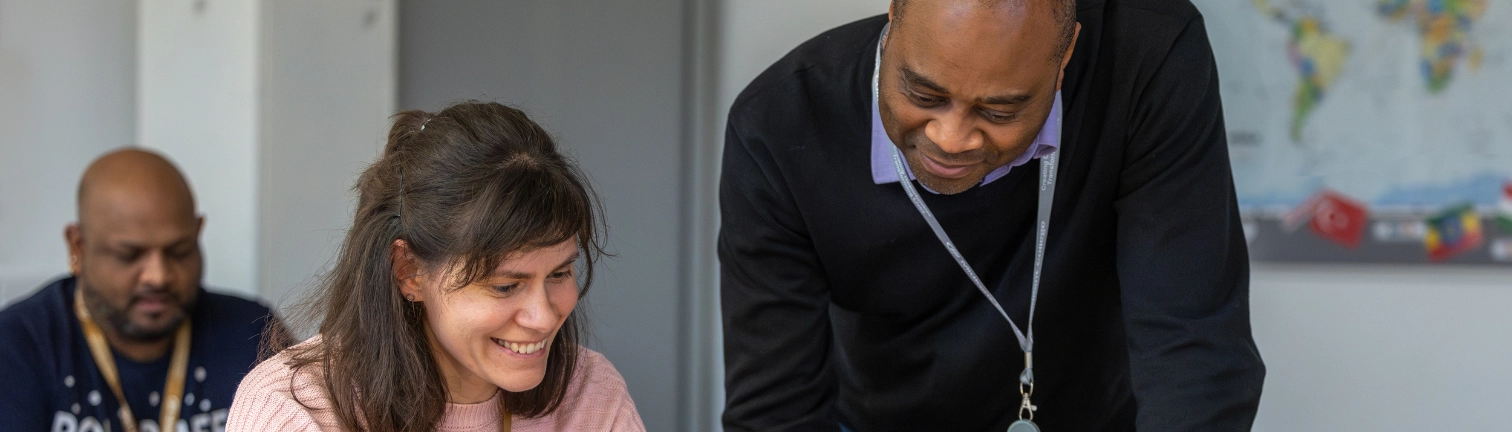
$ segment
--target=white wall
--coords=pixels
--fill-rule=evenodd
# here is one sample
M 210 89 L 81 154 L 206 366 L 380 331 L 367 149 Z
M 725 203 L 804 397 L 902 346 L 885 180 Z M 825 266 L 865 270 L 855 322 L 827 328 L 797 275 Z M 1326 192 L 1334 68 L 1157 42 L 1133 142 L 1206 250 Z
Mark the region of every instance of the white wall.
M 257 293 L 257 173 L 258 8 L 255 0 L 182 1 L 143 0 L 138 8 L 137 143 L 158 150 L 176 162 L 189 181 L 206 222 L 201 238 L 205 264 L 205 286 L 247 294 Z
M 1269 370 L 1255 431 L 1455 430 L 1478 431 L 1507 430 L 1512 417 L 1512 297 L 1512 269 L 1406 266 L 1310 266 L 1256 265 L 1252 280 L 1251 308 L 1255 339 Z
M 352 219 L 356 196 L 350 191 L 360 171 L 378 157 L 388 131 L 388 117 L 396 111 L 396 2 L 392 0 L 261 0 L 259 105 L 257 277 L 262 297 L 274 305 L 287 306 L 294 303 L 329 267 Z
M 725 113 L 743 88 L 761 72 L 801 43 L 831 28 L 874 15 L 886 13 L 891 0 L 720 0 L 720 42 L 718 91 L 721 114 Z M 719 137 L 723 137 L 723 114 L 719 118 Z
M 1286 266 L 1257 264 L 1253 273 L 1251 295 L 1254 335 L 1269 370 L 1255 429 L 1259 431 L 1448 430 L 1505 430 L 1512 421 L 1512 362 L 1512 269 L 1410 266 Z M 767 66 L 806 39 L 835 26 L 886 11 L 888 0 L 723 0 L 721 16 L 719 94 L 721 109 L 726 109 L 740 90 Z
M 140 10 L 139 134 L 144 145 L 157 148 L 178 162 L 193 186 L 207 220 L 202 239 L 206 257 L 205 283 L 209 286 L 264 298 L 274 305 L 289 305 L 325 271 L 350 220 L 353 201 L 349 190 L 358 172 L 378 154 L 395 101 L 395 3 L 391 0 L 228 0 L 192 2 L 144 0 Z
M 130 144 L 136 135 L 134 121 L 136 50 L 136 1 L 34 0 L 0 0 L 0 306 L 30 294 L 46 281 L 67 273 L 67 254 L 62 232 L 65 224 L 76 219 L 76 190 L 79 177 L 91 159 L 109 149 Z

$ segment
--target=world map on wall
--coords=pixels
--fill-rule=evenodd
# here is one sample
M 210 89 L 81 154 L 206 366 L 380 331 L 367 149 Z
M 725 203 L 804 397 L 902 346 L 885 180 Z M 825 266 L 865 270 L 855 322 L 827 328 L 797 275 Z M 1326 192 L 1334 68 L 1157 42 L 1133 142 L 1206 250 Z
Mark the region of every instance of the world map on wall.
M 1506 188 L 1512 184 L 1512 27 L 1512 0 L 1193 0 L 1203 14 L 1219 70 L 1225 118 L 1239 204 L 1247 218 L 1280 220 L 1325 192 L 1368 209 L 1369 218 L 1424 222 L 1452 208 L 1486 216 L 1490 227 L 1506 205 Z M 1488 235 L 1493 246 L 1499 233 L 1493 229 Z

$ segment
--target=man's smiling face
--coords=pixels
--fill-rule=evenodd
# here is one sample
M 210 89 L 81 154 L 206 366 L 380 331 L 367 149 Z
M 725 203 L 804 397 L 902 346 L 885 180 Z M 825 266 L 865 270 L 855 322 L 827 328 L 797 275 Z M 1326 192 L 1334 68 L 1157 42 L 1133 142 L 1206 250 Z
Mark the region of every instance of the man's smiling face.
M 934 1 L 910 1 L 906 19 L 901 18 L 894 5 L 893 24 L 884 42 L 878 85 L 878 106 L 887 135 L 903 153 L 915 177 L 928 188 L 944 194 L 960 193 L 981 182 L 987 174 L 1019 157 L 1030 146 L 1050 114 L 1070 49 L 1060 52 L 1061 29 L 1045 0 L 1020 2 Z

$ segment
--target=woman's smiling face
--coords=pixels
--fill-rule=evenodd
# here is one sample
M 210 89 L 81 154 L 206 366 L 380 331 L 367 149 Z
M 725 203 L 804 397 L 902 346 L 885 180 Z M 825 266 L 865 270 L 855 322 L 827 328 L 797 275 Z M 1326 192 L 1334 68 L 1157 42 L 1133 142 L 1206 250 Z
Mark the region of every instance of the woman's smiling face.
M 496 387 L 515 393 L 529 390 L 541 384 L 547 368 L 547 359 L 557 334 L 575 307 L 579 294 L 574 264 L 580 253 L 575 238 L 558 244 L 513 255 L 496 266 L 491 274 L 461 288 L 455 288 L 456 274 L 427 275 L 423 270 L 401 286 L 407 298 L 424 303 L 432 353 L 443 375 L 453 403 L 475 403 L 491 398 Z

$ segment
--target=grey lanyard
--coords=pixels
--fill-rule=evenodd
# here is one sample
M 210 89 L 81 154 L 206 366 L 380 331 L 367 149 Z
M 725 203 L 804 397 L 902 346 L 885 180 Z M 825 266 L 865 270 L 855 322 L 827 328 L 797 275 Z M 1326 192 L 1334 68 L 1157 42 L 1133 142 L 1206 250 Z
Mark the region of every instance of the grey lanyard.
M 892 153 L 892 161 L 900 183 L 914 206 L 923 217 L 934 233 L 971 281 L 1001 315 L 1008 321 L 1025 355 L 1026 366 L 1020 376 L 1021 390 L 1025 397 L 1023 410 L 1028 410 L 1031 419 L 1033 407 L 1027 402 L 1033 388 L 1032 359 L 1034 314 L 1040 282 L 1056 181 L 1058 153 L 1053 152 L 1040 158 L 1041 165 L 1035 254 L 1029 313 L 1026 323 L 1027 333 L 1020 330 L 996 299 L 985 286 L 958 250 L 927 206 L 912 183 L 903 164 L 901 150 L 895 149 Z M 886 39 L 887 30 L 885 26 L 878 44 L 872 86 L 874 107 L 877 102 L 882 40 Z

